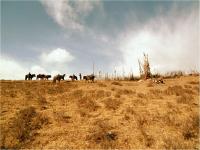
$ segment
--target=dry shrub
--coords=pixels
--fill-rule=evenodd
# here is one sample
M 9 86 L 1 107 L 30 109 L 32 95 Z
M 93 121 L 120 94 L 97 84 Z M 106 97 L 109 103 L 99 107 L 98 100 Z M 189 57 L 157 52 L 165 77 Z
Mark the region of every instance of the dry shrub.
M 189 89 L 185 89 L 181 86 L 177 85 L 173 86 L 169 86 L 164 92 L 165 94 L 170 95 L 174 95 L 179 96 L 183 94 L 183 93 L 194 94 L 194 92 L 193 91 Z
M 78 99 L 77 104 L 78 108 L 82 111 L 84 110 L 86 112 L 91 112 L 98 111 L 96 110 L 100 107 L 95 100 L 94 100 L 90 97 L 86 95 L 87 96 L 81 97 L 83 98 Z
M 134 113 L 134 108 L 132 107 L 127 107 L 126 109 L 126 113 L 133 115 Z
M 143 93 L 137 93 L 137 97 L 142 98 L 147 98 L 147 95 Z
M 182 130 L 183 130 L 182 134 L 185 140 L 189 140 L 193 138 L 194 138 L 198 139 L 199 135 L 199 115 L 197 114 L 192 115 L 189 119 L 188 117 L 188 121 L 187 119 L 183 124 Z
M 111 96 L 111 92 L 110 91 L 98 90 L 95 92 L 95 95 L 97 99 L 100 98 L 107 97 Z
M 117 148 L 118 143 L 117 138 L 118 140 L 118 134 L 114 129 L 108 122 L 109 121 L 103 120 L 98 120 L 93 124 L 95 125 L 91 128 L 89 133 L 90 133 L 86 138 L 87 141 L 89 141 L 89 145 L 88 148 L 92 148 L 92 149 L 96 148 L 101 149 L 113 149 Z
M 65 90 L 63 85 L 59 85 L 55 86 L 50 86 L 48 89 L 47 93 L 50 94 L 60 94 L 65 92 L 67 90 Z
M 52 87 L 48 88 L 48 89 L 47 93 L 49 94 L 53 94 L 52 95 L 57 93 L 56 87 Z
M 185 88 L 192 88 L 192 86 L 190 85 L 184 85 Z
M 194 97 L 192 95 L 186 94 L 183 93 L 181 96 L 177 97 L 176 101 L 177 99 L 177 103 L 190 104 L 194 99 Z
M 199 86 L 194 86 L 193 89 L 198 92 L 199 92 Z
M 182 121 L 182 123 L 181 124 L 177 126 L 180 130 L 182 133 L 182 135 L 175 134 L 166 136 L 163 139 L 163 147 L 167 149 L 199 149 L 197 148 L 198 146 L 199 128 L 199 118 L 198 114 L 194 114 L 194 115 L 190 117 L 186 120 Z
M 67 112 L 63 111 L 56 111 L 55 113 L 54 111 L 54 116 L 56 121 L 58 122 L 62 122 L 69 123 L 71 118 L 71 116 L 69 116 Z
M 153 87 L 153 83 L 152 82 L 148 82 L 147 85 L 147 87 Z
M 23 145 L 30 141 L 35 135 L 38 128 L 39 130 L 44 124 L 48 124 L 48 118 L 42 115 L 37 113 L 34 107 L 29 107 L 22 110 L 20 110 L 9 124 L 8 128 L 4 128 L 4 129 L 1 141 L 1 148 L 10 149 L 16 149 L 23 147 Z
M 189 81 L 191 82 L 187 82 L 190 84 L 199 84 L 199 81 Z
M 117 88 L 113 87 L 112 86 L 111 91 L 115 91 L 116 89 Z
M 163 99 L 162 95 L 163 93 L 164 92 L 158 89 L 150 89 L 148 94 L 149 98 L 156 98 Z
M 187 149 L 191 149 L 191 147 L 187 144 L 185 143 L 183 139 L 179 139 L 181 138 L 174 135 L 170 135 L 168 136 L 163 138 L 163 146 L 162 144 L 163 148 L 164 148 L 168 150 L 174 150 Z
M 101 87 L 107 87 L 107 85 L 102 83 L 98 83 L 98 86 Z
M 136 92 L 132 90 L 128 89 L 120 89 L 116 92 L 121 95 L 123 94 L 124 95 L 135 94 Z
M 113 85 L 123 86 L 124 85 L 119 82 L 115 81 L 111 82 L 112 86 Z
M 152 135 L 148 134 L 145 129 L 146 126 L 149 125 L 149 115 L 147 118 L 147 114 L 140 114 L 134 111 L 134 110 L 130 111 L 133 113 L 135 118 L 137 122 L 138 129 L 139 129 L 143 138 L 145 146 L 149 147 L 153 147 L 152 146 L 155 142 L 155 141 Z
M 121 94 L 117 93 L 113 96 L 116 98 L 120 98 L 121 96 Z
M 83 90 L 81 89 L 77 89 L 79 90 L 75 90 L 71 93 L 72 97 L 77 98 L 81 98 L 84 94 Z
M 120 107 L 121 103 L 121 101 L 119 99 L 107 98 L 104 100 L 105 107 L 109 110 L 116 110 Z
M 48 103 L 45 96 L 39 94 L 37 100 L 38 98 L 38 102 L 41 107 L 45 109 L 47 104 L 48 104 Z

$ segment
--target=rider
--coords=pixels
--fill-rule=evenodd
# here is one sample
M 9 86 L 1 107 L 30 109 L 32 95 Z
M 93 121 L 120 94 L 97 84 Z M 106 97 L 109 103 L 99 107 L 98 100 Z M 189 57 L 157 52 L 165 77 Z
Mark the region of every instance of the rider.
M 82 78 L 82 77 L 81 73 L 79 73 L 80 81 Z

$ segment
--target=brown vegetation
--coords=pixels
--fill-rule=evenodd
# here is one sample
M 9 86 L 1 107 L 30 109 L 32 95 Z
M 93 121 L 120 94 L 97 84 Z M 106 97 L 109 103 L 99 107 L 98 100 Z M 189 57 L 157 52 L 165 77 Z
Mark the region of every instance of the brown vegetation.
M 149 80 L 140 82 L 134 81 L 98 81 L 94 83 L 88 83 L 80 81 L 74 82 L 69 82 L 63 81 L 59 84 L 52 84 L 51 81 L 42 82 L 36 81 L 1 81 L 1 93 L 0 97 L 1 111 L 0 120 L 1 134 L 0 145 L 2 149 L 20 149 L 18 148 L 30 149 L 122 149 L 198 149 L 199 140 L 199 105 L 198 101 L 199 97 L 199 80 L 197 76 L 191 76 L 183 77 L 176 78 L 165 79 L 165 84 L 149 84 Z

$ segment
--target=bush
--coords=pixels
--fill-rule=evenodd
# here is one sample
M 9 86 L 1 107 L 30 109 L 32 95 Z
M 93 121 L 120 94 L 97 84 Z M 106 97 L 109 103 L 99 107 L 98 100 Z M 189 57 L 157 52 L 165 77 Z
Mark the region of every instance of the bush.
M 29 107 L 22 110 L 20 110 L 9 124 L 8 128 L 4 128 L 2 133 L 3 133 L 2 137 L 1 148 L 10 149 L 17 149 L 23 147 L 23 145 L 27 142 L 36 134 L 36 130 L 41 128 L 42 126 L 43 125 L 48 123 L 48 118 L 42 115 L 37 113 L 34 107 Z
M 194 99 L 195 98 L 191 95 L 187 94 L 184 94 L 178 97 L 177 98 L 177 103 L 190 104 Z
M 108 98 L 104 100 L 105 107 L 109 110 L 112 109 L 110 110 L 114 110 L 118 109 L 121 104 L 121 101 L 117 99 Z
M 113 85 L 124 86 L 119 82 L 115 81 L 111 83 Z
M 183 93 L 194 94 L 194 92 L 193 91 L 189 89 L 185 89 L 181 86 L 177 85 L 173 86 L 171 86 L 167 88 L 164 92 L 165 94 L 170 95 L 174 95 L 179 96 L 183 94 Z
M 90 133 L 86 138 L 87 141 L 89 141 L 89 147 L 87 148 L 92 148 L 92 149 L 96 148 L 101 149 L 113 149 L 117 148 L 118 143 L 117 141 L 118 137 L 118 133 L 112 129 L 114 128 L 107 122 L 109 121 L 102 120 L 98 120 L 93 124 L 95 125 L 91 128 L 89 133 Z

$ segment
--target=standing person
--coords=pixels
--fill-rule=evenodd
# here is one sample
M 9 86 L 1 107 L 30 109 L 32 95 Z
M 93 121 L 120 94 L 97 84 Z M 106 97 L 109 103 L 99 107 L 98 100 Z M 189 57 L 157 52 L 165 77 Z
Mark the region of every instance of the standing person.
M 80 80 L 82 80 L 82 76 L 80 72 L 79 74 Z
M 28 80 L 31 80 L 31 73 L 29 72 L 28 76 Z

